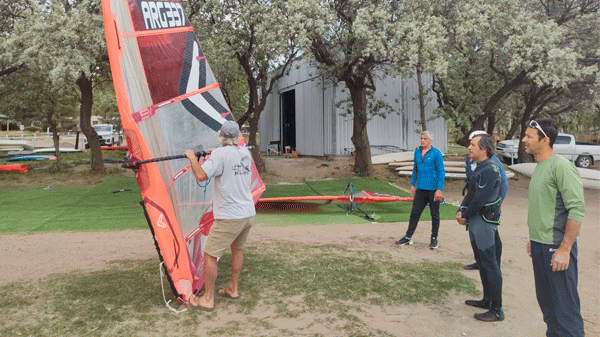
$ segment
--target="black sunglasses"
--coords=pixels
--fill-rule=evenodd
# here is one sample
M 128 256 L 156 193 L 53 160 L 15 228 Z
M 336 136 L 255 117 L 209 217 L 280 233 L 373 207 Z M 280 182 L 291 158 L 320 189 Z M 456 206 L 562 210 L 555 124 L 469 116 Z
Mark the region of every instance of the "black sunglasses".
M 529 124 L 530 127 L 535 128 L 541 132 L 545 136 L 543 137 L 548 137 L 547 135 L 541 127 L 538 122 L 534 121 L 536 120 L 531 120 L 531 122 Z

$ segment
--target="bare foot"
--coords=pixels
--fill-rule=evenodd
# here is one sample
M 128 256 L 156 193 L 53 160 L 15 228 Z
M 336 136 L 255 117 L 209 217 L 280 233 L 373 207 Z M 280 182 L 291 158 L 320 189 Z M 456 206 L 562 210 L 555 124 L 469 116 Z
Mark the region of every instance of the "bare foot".
M 238 299 L 239 297 L 239 295 L 237 291 L 231 291 L 229 287 L 217 291 L 219 292 L 217 293 L 221 296 L 233 299 Z
M 198 297 L 194 295 L 192 295 L 189 300 L 190 307 L 195 308 L 206 311 L 210 311 L 209 312 L 214 310 L 214 301 L 211 303 L 202 297 Z

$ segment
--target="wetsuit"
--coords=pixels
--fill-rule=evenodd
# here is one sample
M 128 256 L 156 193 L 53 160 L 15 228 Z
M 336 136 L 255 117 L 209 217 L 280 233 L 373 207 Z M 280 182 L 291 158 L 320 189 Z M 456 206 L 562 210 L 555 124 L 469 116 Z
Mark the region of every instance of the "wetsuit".
M 501 177 L 501 194 L 500 199 L 501 197 L 500 205 L 501 205 L 507 194 L 509 186 L 504 167 L 497 155 L 493 155 L 491 158 L 498 167 L 500 171 Z M 471 177 L 473 173 L 477 166 L 477 162 L 472 159 L 468 154 L 465 159 L 466 173 L 466 183 L 465 187 L 463 191 L 463 197 L 468 188 L 468 184 Z
M 488 158 L 478 164 L 469 181 L 467 194 L 462 203 L 459 210 L 468 221 L 469 236 L 476 261 L 479 266 L 479 270 L 484 292 L 484 300 L 491 303 L 491 309 L 500 312 L 502 308 L 502 275 L 500 267 L 501 243 L 497 228 L 500 222 L 501 176 L 499 168 L 492 158 Z M 500 247 L 497 247 L 496 241 L 500 242 Z
M 491 158 L 498 167 L 500 172 L 501 178 L 500 200 L 499 205 L 501 208 L 502 203 L 506 196 L 509 186 L 504 167 L 497 155 L 493 155 Z M 466 169 L 466 184 L 463 190 L 463 194 L 464 196 L 468 188 L 469 181 L 473 173 L 477 166 L 477 162 L 472 159 L 468 154 L 465 161 Z M 497 261 L 499 265 L 501 264 L 502 244 L 498 231 L 496 231 L 495 239 L 496 257 Z

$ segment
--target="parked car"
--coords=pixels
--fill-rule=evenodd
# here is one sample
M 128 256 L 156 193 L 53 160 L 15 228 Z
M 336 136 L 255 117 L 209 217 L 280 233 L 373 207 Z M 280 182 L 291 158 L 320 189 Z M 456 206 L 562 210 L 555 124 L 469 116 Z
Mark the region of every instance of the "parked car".
M 574 136 L 569 134 L 559 133 L 555 141 L 553 148 L 554 152 L 574 162 L 576 166 L 584 168 L 592 166 L 594 162 L 600 160 L 600 145 L 597 144 L 583 143 L 576 142 Z M 513 163 L 517 162 L 517 153 L 520 139 L 513 139 L 499 142 L 496 148 L 497 154 L 508 163 Z
M 97 124 L 92 126 L 98 135 L 101 146 L 109 146 L 120 145 L 122 137 L 120 133 L 116 131 L 116 128 L 111 124 Z M 86 138 L 84 136 L 84 140 L 85 148 L 87 149 L 89 148 L 89 144 Z

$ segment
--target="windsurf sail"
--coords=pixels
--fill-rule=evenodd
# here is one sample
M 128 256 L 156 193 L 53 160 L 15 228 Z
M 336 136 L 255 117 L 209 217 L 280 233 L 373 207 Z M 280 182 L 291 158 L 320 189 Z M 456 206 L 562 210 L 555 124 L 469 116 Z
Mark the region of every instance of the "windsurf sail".
M 31 168 L 31 165 L 17 164 L 7 164 L 5 165 L 0 165 L 0 171 L 9 172 L 17 172 L 24 173 L 28 172 L 28 169 Z
M 101 150 L 106 151 L 127 151 L 128 149 L 128 147 L 126 146 L 103 146 L 102 145 Z
M 189 148 L 197 152 L 219 146 L 216 135 L 222 124 L 233 117 L 179 0 L 102 0 L 103 16 L 108 50 L 118 106 L 130 156 L 136 161 L 179 155 Z M 200 187 L 192 174 L 187 158 L 144 163 L 135 170 L 148 220 L 171 280 L 176 298 L 185 304 L 192 294 L 199 291 L 204 284 L 203 267 L 203 250 L 207 235 L 214 219 L 212 209 L 213 183 Z M 264 190 L 264 185 L 252 163 L 253 198 L 256 202 Z
M 264 204 L 269 203 L 284 203 L 291 202 L 295 203 L 318 204 L 346 204 L 350 203 L 361 204 L 365 204 L 387 202 L 404 201 L 413 202 L 413 197 L 403 197 L 362 190 L 362 191 L 354 194 L 342 196 L 327 196 L 323 195 L 309 196 L 287 197 L 260 198 L 256 206 L 259 208 Z

